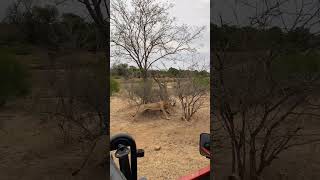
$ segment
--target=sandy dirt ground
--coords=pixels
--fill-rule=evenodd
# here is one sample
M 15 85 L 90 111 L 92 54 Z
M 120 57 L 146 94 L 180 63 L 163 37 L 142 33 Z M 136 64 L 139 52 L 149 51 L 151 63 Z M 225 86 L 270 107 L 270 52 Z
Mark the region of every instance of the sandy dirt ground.
M 137 116 L 135 122 L 132 117 L 135 112 L 136 108 L 129 104 L 125 99 L 118 97 L 111 97 L 111 108 L 110 129 L 111 135 L 113 135 L 121 132 L 128 133 L 135 138 L 138 148 L 145 150 L 145 157 L 138 159 L 138 177 L 146 177 L 151 180 L 157 180 L 168 179 L 173 180 L 185 175 L 192 173 L 198 169 L 209 165 L 210 161 L 199 154 L 199 145 L 198 147 L 200 133 L 210 131 L 209 114 L 209 99 L 208 97 L 204 107 L 197 112 L 191 122 L 181 121 L 181 114 L 179 106 L 175 107 L 174 113 L 171 113 L 170 120 L 163 119 L 161 113 L 144 113 Z M 161 147 L 161 150 L 156 150 L 157 145 Z
M 266 168 L 262 174 L 264 180 L 320 180 L 320 141 L 313 143 L 300 146 L 296 146 L 288 149 L 279 154 L 278 158 L 273 161 L 270 166 Z M 213 165 L 215 177 L 215 180 L 227 180 L 226 176 L 230 174 L 232 165 L 231 164 L 231 154 L 230 150 L 224 150 L 214 156 Z M 308 129 L 308 134 L 318 134 L 320 126 L 319 119 L 315 118 L 307 118 L 306 121 L 305 128 Z
M 103 149 L 105 149 L 105 139 L 101 138 L 98 145 L 88 163 L 82 171 L 76 176 L 71 175 L 73 171 L 79 168 L 90 146 L 88 143 L 82 142 L 74 142 L 70 144 L 64 144 L 56 124 L 34 114 L 9 105 L 0 111 L 0 180 L 69 180 L 106 179 L 105 168 L 98 165 L 104 154 Z

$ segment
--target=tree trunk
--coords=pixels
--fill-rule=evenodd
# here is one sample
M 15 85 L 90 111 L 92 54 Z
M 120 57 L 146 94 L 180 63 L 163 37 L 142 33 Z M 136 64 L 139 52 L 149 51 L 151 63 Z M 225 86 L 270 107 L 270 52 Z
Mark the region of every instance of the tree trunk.
M 102 103 L 106 106 L 103 109 L 103 121 L 104 126 L 102 129 L 103 133 L 109 134 L 109 124 L 110 104 L 110 88 L 108 88 L 110 85 L 110 42 L 109 44 L 110 36 L 110 26 L 102 26 L 98 24 L 97 25 L 97 26 L 100 38 L 102 42 L 106 60 L 106 82 L 105 82 L 107 86 L 106 87 L 106 95 L 104 101 L 107 103 Z M 100 49 L 100 43 L 96 43 L 97 49 Z
M 244 174 L 245 174 L 241 159 L 242 158 L 241 153 L 241 148 L 238 144 L 238 147 L 235 148 L 237 148 L 236 151 L 237 163 L 238 169 L 238 173 L 241 180 L 244 180 Z
M 255 140 L 252 140 L 251 138 L 250 146 L 249 159 L 250 163 L 249 161 L 250 167 L 250 180 L 257 180 L 257 175 L 256 160 L 256 155 L 255 144 Z
M 143 70 L 142 74 L 143 78 L 143 96 L 142 103 L 145 104 L 149 102 L 148 91 L 147 82 L 148 84 L 148 77 L 147 70 Z
M 231 140 L 232 148 L 232 174 L 235 174 L 236 172 L 236 158 L 235 153 L 236 155 L 235 150 L 235 146 L 233 140 Z

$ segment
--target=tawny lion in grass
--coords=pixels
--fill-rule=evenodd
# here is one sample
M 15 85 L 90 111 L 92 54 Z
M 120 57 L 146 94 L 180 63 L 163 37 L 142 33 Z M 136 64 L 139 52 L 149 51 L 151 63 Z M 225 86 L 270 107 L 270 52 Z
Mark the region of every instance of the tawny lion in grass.
M 161 110 L 165 116 L 166 119 L 169 120 L 171 119 L 168 116 L 168 114 L 171 114 L 167 110 L 174 106 L 175 106 L 176 102 L 174 101 L 176 100 L 170 99 L 166 100 L 162 100 L 158 102 L 145 104 L 142 104 L 138 106 L 138 109 L 133 117 L 134 117 L 139 113 L 141 113 L 147 110 L 154 111 L 159 111 Z

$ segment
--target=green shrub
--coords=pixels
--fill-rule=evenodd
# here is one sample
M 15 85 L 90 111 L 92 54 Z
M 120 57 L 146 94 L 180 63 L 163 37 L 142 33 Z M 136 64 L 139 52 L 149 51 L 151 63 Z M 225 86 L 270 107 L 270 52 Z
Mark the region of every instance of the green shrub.
M 121 76 L 115 75 L 111 76 L 114 78 L 112 79 L 121 79 Z
M 198 76 L 197 76 L 193 78 L 193 80 L 195 84 L 195 85 L 199 86 L 203 88 L 209 88 L 210 86 L 210 77 Z
M 14 42 L 13 42 L 9 44 L 10 45 L 6 47 L 6 46 L 1 47 L 0 52 L 1 50 L 1 53 L 16 55 L 28 55 L 32 54 L 32 47 L 30 45 L 22 43 Z
M 303 54 L 292 54 L 278 58 L 276 62 L 274 64 L 274 77 L 276 77 L 276 79 L 288 79 L 294 77 L 294 78 L 298 78 L 305 77 L 305 78 L 312 77 L 317 74 L 320 73 L 320 56 L 318 53 L 312 52 L 313 53 Z
M 115 78 L 110 78 L 110 92 L 111 94 L 109 95 L 113 95 L 115 93 L 119 92 L 120 88 L 120 86 L 119 82 L 114 79 Z
M 132 79 L 127 83 L 124 84 L 126 92 L 128 93 L 128 98 L 132 101 L 138 104 L 141 103 L 145 103 L 156 102 L 160 100 L 161 100 L 160 90 L 159 90 L 158 86 L 153 80 L 149 78 L 146 82 L 144 80 L 140 79 Z
M 26 95 L 29 91 L 28 74 L 27 69 L 14 58 L 11 54 L 6 51 L 0 50 L 0 106 L 5 104 L 8 99 L 15 97 Z
M 30 55 L 32 51 L 31 47 L 29 45 L 20 43 L 21 44 L 16 44 L 13 48 L 14 53 L 17 55 Z

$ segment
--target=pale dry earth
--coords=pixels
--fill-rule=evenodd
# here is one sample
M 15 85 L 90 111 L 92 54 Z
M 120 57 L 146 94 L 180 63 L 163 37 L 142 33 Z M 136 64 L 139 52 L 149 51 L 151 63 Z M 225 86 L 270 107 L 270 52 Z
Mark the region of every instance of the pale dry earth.
M 105 137 L 101 137 L 97 146 L 91 156 L 88 163 L 77 176 L 72 176 L 73 171 L 80 167 L 91 145 L 88 142 L 74 141 L 68 144 L 64 144 L 56 122 L 52 121 L 44 116 L 40 116 L 16 105 L 16 102 L 8 105 L 0 111 L 0 180 L 69 180 L 106 179 L 106 174 L 105 167 L 99 166 L 105 156 L 106 143 L 105 142 Z M 18 104 L 23 104 L 19 102 Z

